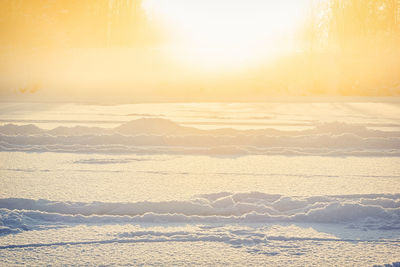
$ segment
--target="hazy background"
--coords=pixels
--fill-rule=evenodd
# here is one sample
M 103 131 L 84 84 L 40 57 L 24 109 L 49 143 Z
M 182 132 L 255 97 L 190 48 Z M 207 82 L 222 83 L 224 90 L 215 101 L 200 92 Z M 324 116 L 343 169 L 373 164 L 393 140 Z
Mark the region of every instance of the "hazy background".
M 199 1 L 165 0 L 1 0 L 0 6 L 0 95 L 2 100 L 136 102 L 147 101 L 262 101 L 274 96 L 395 96 L 400 94 L 400 0 L 284 0 L 280 1 L 240 0 Z

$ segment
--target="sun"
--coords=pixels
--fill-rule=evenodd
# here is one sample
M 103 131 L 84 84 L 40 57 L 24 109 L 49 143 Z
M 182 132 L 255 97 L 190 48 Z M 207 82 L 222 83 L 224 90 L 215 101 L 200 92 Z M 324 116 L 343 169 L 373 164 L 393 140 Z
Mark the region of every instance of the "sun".
M 294 37 L 305 18 L 310 0 L 206 0 L 146 0 L 143 5 L 150 18 L 162 25 L 167 37 L 166 48 L 171 56 L 176 60 L 192 67 L 207 69 L 223 69 L 242 68 L 274 57 L 294 48 L 295 44 Z

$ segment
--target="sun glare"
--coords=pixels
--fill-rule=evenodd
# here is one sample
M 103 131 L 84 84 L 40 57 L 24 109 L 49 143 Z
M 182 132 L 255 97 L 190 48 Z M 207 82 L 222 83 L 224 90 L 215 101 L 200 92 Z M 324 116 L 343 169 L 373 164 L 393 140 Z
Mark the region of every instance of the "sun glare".
M 208 69 L 242 68 L 276 56 L 286 51 L 293 49 L 294 43 L 294 36 L 306 16 L 306 12 L 308 0 L 299 0 L 293 1 L 289 0 L 279 1 L 251 0 L 222 0 L 216 1 L 208 0 L 196 1 L 174 0 L 148 0 L 143 3 L 146 11 L 153 20 L 160 22 L 167 34 L 168 43 L 167 48 L 170 53 L 175 59 L 192 66 Z

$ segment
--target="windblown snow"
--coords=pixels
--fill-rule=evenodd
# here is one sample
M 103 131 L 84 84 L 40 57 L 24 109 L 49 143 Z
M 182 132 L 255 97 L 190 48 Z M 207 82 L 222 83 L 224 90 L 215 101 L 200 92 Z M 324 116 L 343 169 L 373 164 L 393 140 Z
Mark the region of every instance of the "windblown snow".
M 74 202 L 61 202 L 45 200 L 20 199 L 16 198 L 0 199 L 0 223 L 2 233 L 11 233 L 24 230 L 36 229 L 37 225 L 60 223 L 82 223 L 86 224 L 97 223 L 219 223 L 227 224 L 236 223 L 275 223 L 282 222 L 351 224 L 353 228 L 360 222 L 359 226 L 370 229 L 393 230 L 400 230 L 400 194 L 353 195 L 333 196 L 291 197 L 261 193 L 230 193 L 225 192 L 195 196 L 192 200 L 184 201 L 122 203 L 114 203 L 94 202 L 90 203 Z
M 166 119 L 152 118 L 145 118 L 132 121 L 113 128 L 88 127 L 84 126 L 66 127 L 58 127 L 51 130 L 45 130 L 33 125 L 19 125 L 7 124 L 0 127 L 0 151 L 49 152 L 84 153 L 143 154 L 183 154 L 206 155 L 314 155 L 339 156 L 400 156 L 400 132 L 373 130 L 361 125 L 337 122 L 320 124 L 309 130 L 287 131 L 272 129 L 250 130 L 241 130 L 224 128 L 213 130 L 202 130 L 190 127 L 185 127 Z
M 382 103 L 232 103 L 96 105 L 25 103 L 2 103 L 0 115 L 0 265 L 158 266 L 400 266 L 400 109 L 397 99 Z

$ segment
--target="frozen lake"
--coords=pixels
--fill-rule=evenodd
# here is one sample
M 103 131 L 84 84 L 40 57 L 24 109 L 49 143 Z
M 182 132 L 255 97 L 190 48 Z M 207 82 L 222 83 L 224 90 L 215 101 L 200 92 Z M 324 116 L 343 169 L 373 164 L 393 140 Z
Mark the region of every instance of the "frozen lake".
M 149 104 L 105 105 L 22 103 L 0 103 L 0 265 L 74 264 L 91 265 L 237 265 L 301 265 L 364 266 L 381 265 L 400 261 L 400 102 L 393 100 L 389 102 L 250 103 Z

